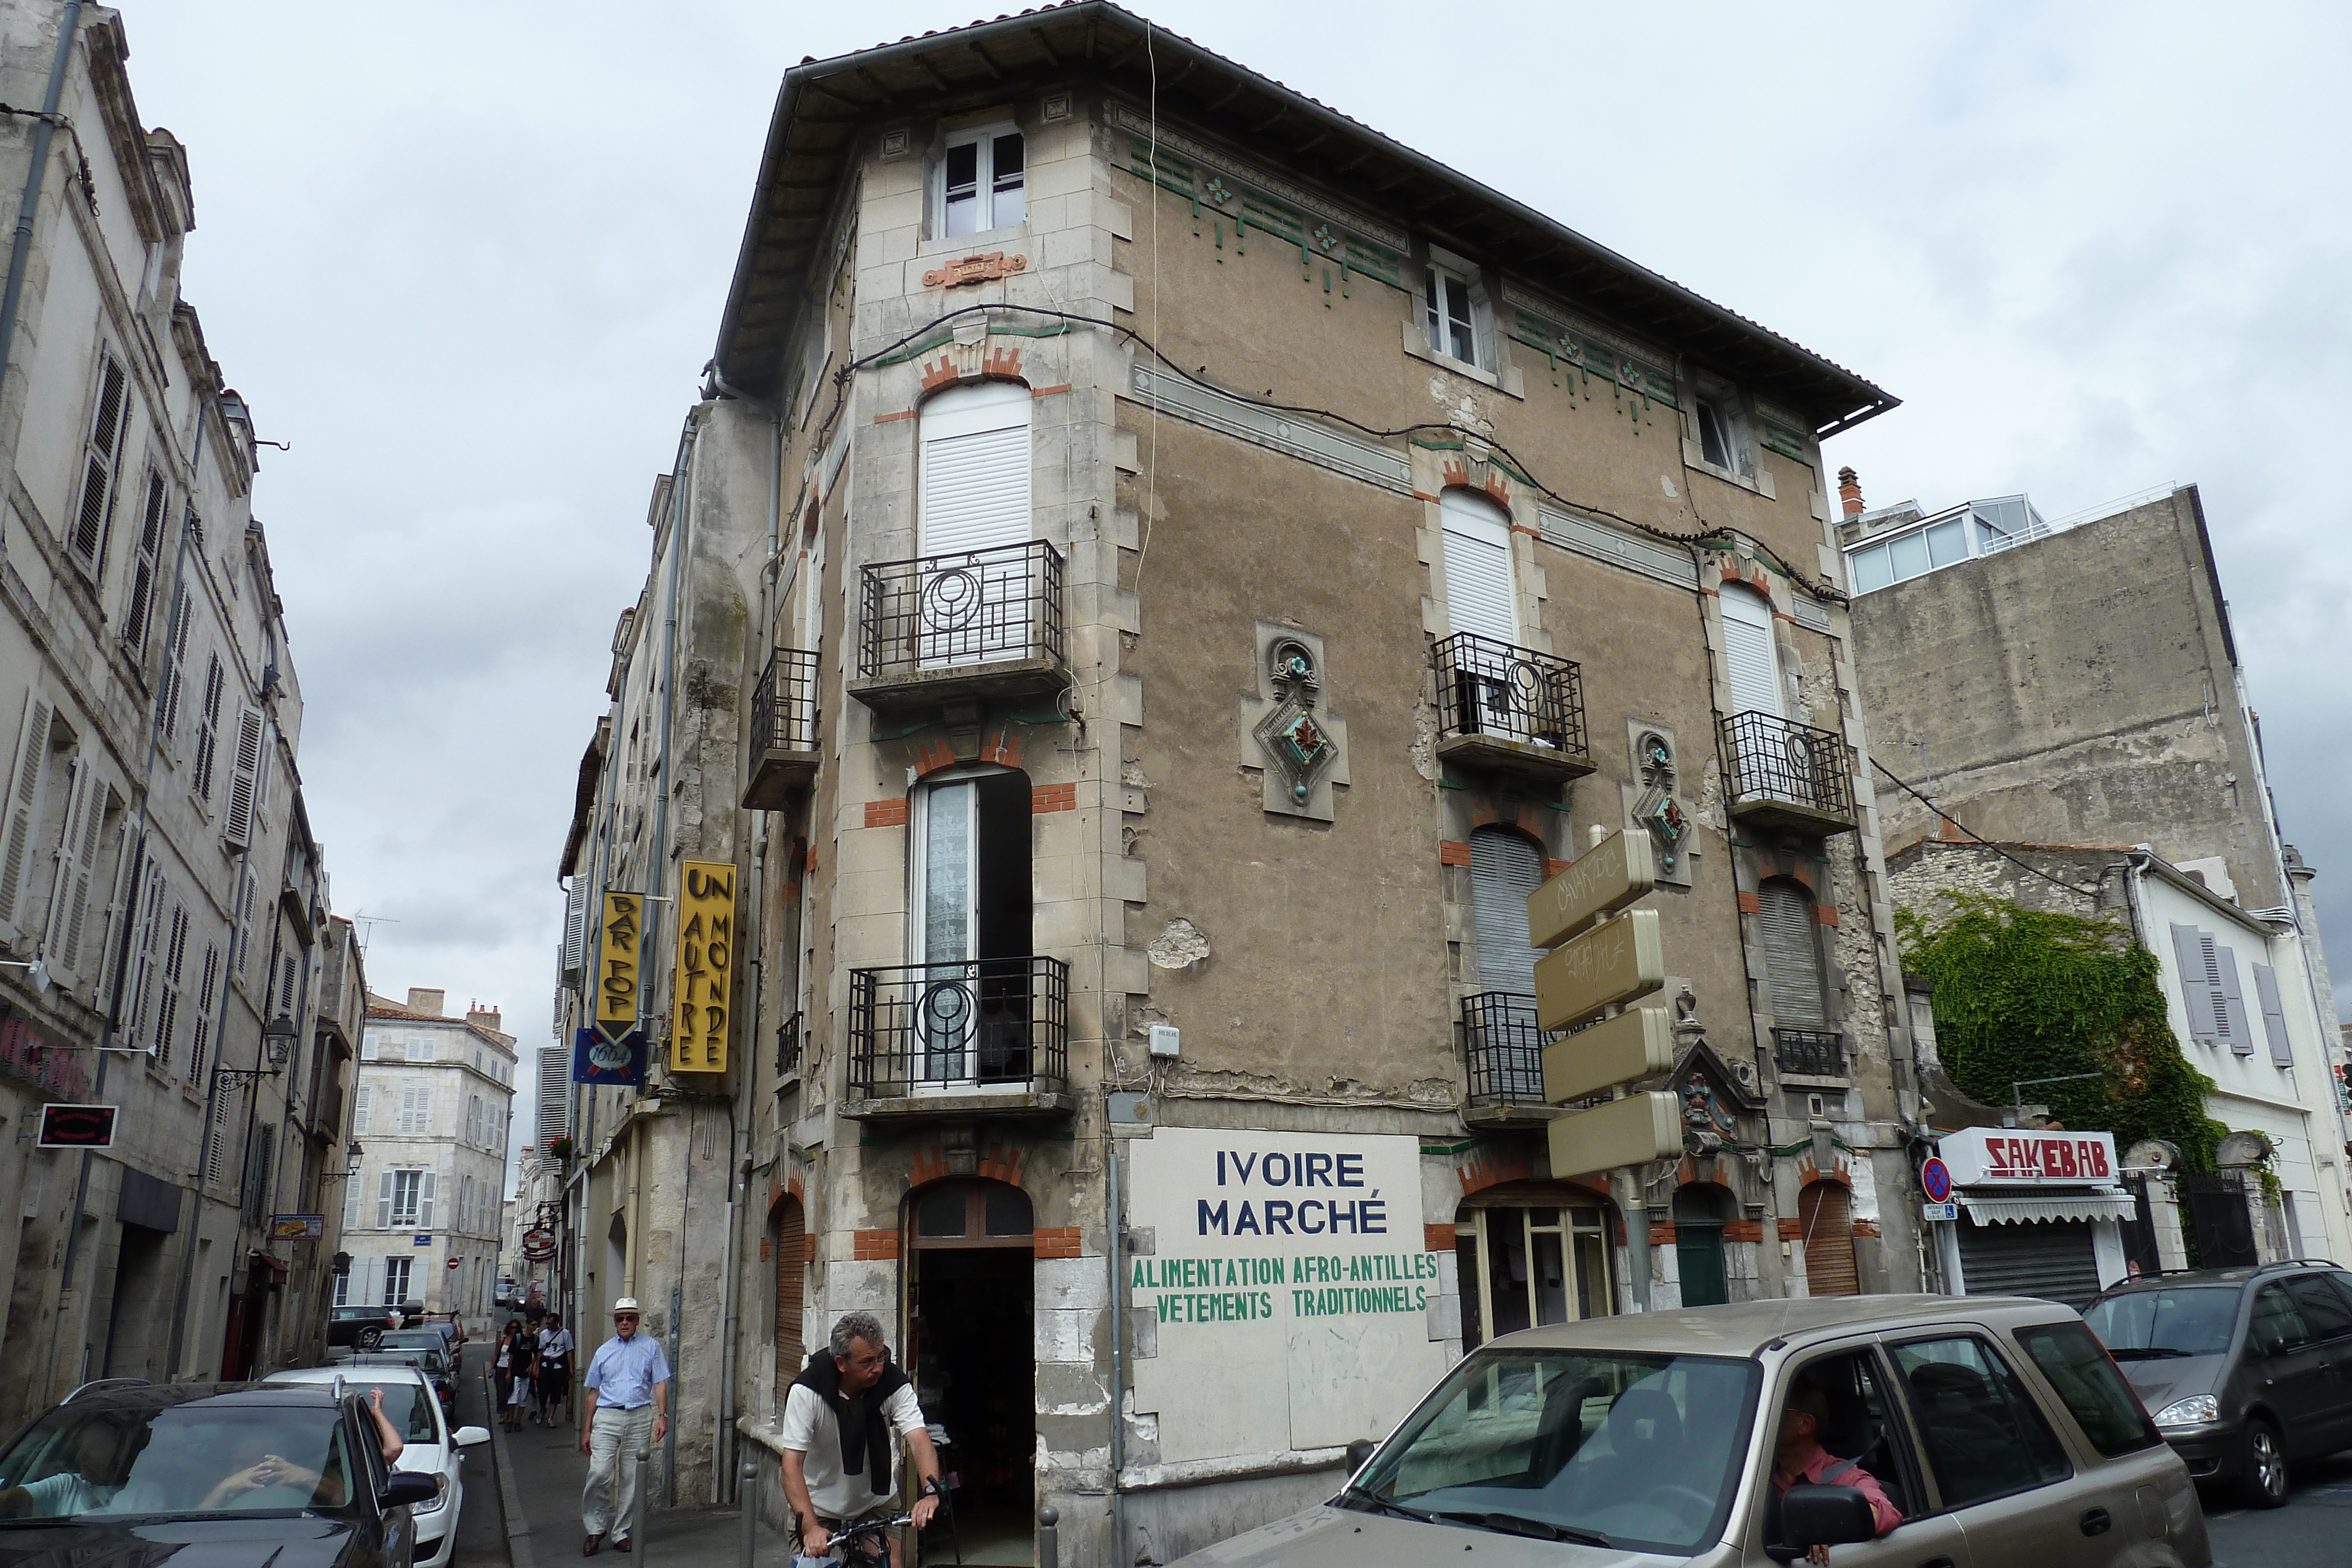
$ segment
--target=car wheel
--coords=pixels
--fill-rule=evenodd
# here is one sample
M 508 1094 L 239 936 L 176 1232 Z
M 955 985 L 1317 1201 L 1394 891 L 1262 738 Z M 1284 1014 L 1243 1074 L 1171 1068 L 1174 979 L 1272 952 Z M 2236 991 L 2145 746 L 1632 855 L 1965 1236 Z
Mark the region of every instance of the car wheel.
M 380 1327 L 367 1327 L 360 1330 L 355 1336 L 356 1348 L 364 1352 L 373 1352 L 381 1348 L 383 1331 Z
M 2289 1498 L 2289 1481 L 2282 1442 L 2275 1427 L 2264 1418 L 2257 1416 L 2248 1418 L 2240 1440 L 2240 1473 L 2237 1485 L 2239 1500 L 2246 1507 L 2268 1509 L 2283 1506 Z

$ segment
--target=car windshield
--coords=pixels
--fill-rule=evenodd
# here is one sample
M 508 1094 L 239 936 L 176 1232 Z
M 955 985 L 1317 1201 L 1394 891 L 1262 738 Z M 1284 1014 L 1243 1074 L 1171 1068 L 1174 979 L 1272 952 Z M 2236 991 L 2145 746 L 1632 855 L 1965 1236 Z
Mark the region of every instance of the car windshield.
M 252 1514 L 311 1510 L 341 1511 L 350 1503 L 348 1457 L 341 1413 L 331 1406 L 233 1406 L 204 1400 L 150 1410 L 59 1406 L 26 1430 L 0 1458 L 0 1524 L 83 1516 Z
M 1475 1354 L 1456 1367 L 1383 1448 L 1344 1504 L 1508 1532 L 1651 1552 L 1686 1553 L 1719 1537 L 1750 1425 L 1760 1374 L 1752 1361 L 1675 1354 L 1496 1349 Z
M 346 1389 L 364 1394 L 381 1391 L 383 1411 L 395 1431 L 400 1433 L 404 1443 L 437 1443 L 443 1440 L 435 1415 L 437 1402 L 426 1385 L 395 1379 L 370 1382 L 362 1367 L 354 1368 L 345 1376 Z
M 2229 1344 L 2240 1296 L 2238 1289 L 2227 1285 L 2126 1291 L 2094 1303 L 2083 1316 L 2111 1354 L 2120 1360 L 2223 1354 Z

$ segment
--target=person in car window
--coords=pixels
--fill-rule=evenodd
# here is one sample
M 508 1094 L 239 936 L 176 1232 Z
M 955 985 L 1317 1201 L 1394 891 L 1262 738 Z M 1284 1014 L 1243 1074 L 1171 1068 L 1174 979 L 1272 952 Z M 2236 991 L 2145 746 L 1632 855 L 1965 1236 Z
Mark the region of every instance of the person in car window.
M 249 1511 L 309 1507 L 341 1508 L 349 1501 L 349 1485 L 338 1463 L 330 1463 L 325 1471 L 313 1470 L 268 1450 L 268 1446 L 282 1435 L 258 1427 L 239 1431 L 233 1439 L 232 1469 L 196 1505 L 197 1509 Z M 366 1408 L 376 1434 L 378 1448 L 389 1468 L 404 1450 L 405 1442 L 383 1411 L 383 1389 L 373 1387 Z
M 74 1437 L 74 1468 L 30 1483 L 0 1490 L 0 1511 L 39 1518 L 64 1518 L 85 1513 L 156 1511 L 160 1500 L 142 1494 L 152 1489 L 128 1487 L 124 1484 L 131 1460 L 143 1443 L 125 1443 L 125 1430 L 110 1421 L 94 1420 L 85 1424 Z
M 1784 1494 L 1798 1484 L 1847 1486 L 1860 1490 L 1871 1504 L 1875 1521 L 1875 1534 L 1883 1538 L 1903 1521 L 1901 1511 L 1890 1500 L 1880 1483 L 1856 1462 L 1833 1456 L 1822 1447 L 1818 1438 L 1830 1422 L 1830 1405 L 1824 1391 L 1816 1385 L 1801 1377 L 1791 1388 L 1782 1414 L 1772 1479 L 1777 1494 Z M 1807 1560 L 1817 1566 L 1829 1563 L 1828 1547 L 1818 1544 L 1811 1549 Z

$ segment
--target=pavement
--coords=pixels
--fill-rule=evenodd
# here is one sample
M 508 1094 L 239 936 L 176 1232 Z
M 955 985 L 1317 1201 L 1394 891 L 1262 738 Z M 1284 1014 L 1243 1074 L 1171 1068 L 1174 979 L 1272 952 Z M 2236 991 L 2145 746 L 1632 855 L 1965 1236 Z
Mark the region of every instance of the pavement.
M 2219 1497 L 2208 1498 L 2208 1525 L 2214 1568 L 2339 1568 L 2347 1561 L 2347 1538 L 2352 1535 L 2352 1450 L 2322 1459 L 2303 1461 L 2291 1467 L 2292 1494 L 2287 1505 L 2278 1510 L 2246 1510 L 2233 1507 Z

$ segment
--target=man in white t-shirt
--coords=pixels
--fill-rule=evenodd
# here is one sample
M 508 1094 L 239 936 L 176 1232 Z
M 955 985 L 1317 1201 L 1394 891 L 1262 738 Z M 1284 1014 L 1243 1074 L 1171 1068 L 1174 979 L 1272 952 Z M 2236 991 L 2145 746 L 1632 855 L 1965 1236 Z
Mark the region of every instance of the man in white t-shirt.
M 75 1467 L 28 1484 L 0 1490 L 0 1512 L 36 1518 L 62 1519 L 82 1514 L 158 1511 L 162 1505 L 149 1486 L 127 1490 L 123 1484 L 127 1462 L 123 1431 L 110 1421 L 93 1420 L 84 1425 L 74 1439 Z
M 815 1353 L 788 1392 L 782 1421 L 781 1462 L 784 1494 L 794 1511 L 796 1533 L 803 1553 L 822 1557 L 827 1541 L 842 1525 L 891 1511 L 898 1489 L 898 1451 L 902 1445 L 911 1452 L 921 1494 L 911 1511 L 917 1529 L 929 1525 L 942 1489 L 938 1458 L 911 1383 L 890 1361 L 881 1325 L 870 1313 L 851 1312 L 835 1323 L 827 1348 Z M 895 1536 L 888 1542 L 892 1568 L 900 1568 L 901 1544 Z

